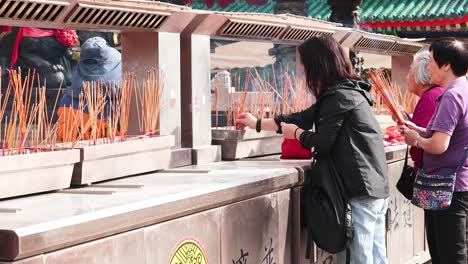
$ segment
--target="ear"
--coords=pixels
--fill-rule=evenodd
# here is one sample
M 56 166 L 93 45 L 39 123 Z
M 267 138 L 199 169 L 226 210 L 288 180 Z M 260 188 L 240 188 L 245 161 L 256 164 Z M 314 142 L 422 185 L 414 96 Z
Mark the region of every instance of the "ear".
M 447 72 L 451 71 L 451 65 L 448 63 L 440 67 L 442 71 Z

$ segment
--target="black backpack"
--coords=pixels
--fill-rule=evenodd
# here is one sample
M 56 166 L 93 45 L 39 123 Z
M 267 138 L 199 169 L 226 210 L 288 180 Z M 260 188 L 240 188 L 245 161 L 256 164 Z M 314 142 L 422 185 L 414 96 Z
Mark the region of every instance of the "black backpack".
M 349 245 L 354 235 L 354 231 L 352 226 L 351 209 L 342 181 L 337 171 L 331 156 L 321 156 L 315 150 L 314 157 L 314 161 L 310 169 L 306 171 L 306 181 L 301 193 L 301 205 L 303 216 L 308 232 L 306 257 L 309 258 L 309 256 L 312 239 L 318 247 L 330 253 L 337 253 L 346 249 L 347 263 L 349 260 Z M 316 122 L 318 118 L 318 108 L 316 111 Z
M 318 158 L 316 162 L 308 172 L 307 170 L 306 181 L 301 193 L 301 203 L 303 215 L 309 236 L 308 241 L 308 248 L 310 248 L 311 239 L 322 249 L 330 253 L 337 253 L 346 249 L 353 236 L 353 232 L 351 214 L 351 208 L 345 195 L 343 187 L 332 161 L 330 157 L 325 158 Z

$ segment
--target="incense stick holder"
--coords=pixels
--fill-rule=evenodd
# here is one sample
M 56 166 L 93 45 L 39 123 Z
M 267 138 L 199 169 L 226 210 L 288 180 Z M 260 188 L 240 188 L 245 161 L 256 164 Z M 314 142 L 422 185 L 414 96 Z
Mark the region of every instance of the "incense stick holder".
M 214 129 L 213 127 L 212 132 L 212 145 L 221 145 L 222 157 L 223 160 L 233 160 L 242 158 L 276 154 L 281 153 L 281 145 L 283 140 L 283 136 L 275 132 L 267 131 L 262 131 L 259 133 L 252 129 L 238 130 L 222 128 Z
M 81 157 L 81 161 L 76 164 L 73 172 L 72 185 L 81 185 L 123 177 L 143 173 L 169 168 L 171 153 L 171 147 L 175 145 L 175 139 L 173 135 L 167 136 L 142 137 L 138 138 L 129 138 L 124 141 L 115 141 L 111 143 L 101 140 L 90 142 L 81 142 L 76 146 L 80 151 Z
M 70 187 L 74 165 L 80 161 L 80 154 L 79 150 L 58 150 L 56 151 L 51 151 L 0 157 L 0 199 L 49 191 L 62 189 Z

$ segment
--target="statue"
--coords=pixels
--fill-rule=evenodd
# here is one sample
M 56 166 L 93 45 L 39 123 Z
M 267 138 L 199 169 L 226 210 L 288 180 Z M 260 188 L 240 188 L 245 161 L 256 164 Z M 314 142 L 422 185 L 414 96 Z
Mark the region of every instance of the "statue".
M 71 74 L 72 62 L 71 57 L 72 53 L 70 47 L 77 44 L 78 38 L 75 31 L 71 30 L 67 30 L 53 29 L 54 30 L 25 27 L 14 27 L 2 26 L 0 29 L 0 49 L 1 83 L 2 94 L 4 94 L 8 86 L 9 78 L 9 69 L 14 69 L 21 68 L 23 78 L 26 78 L 29 70 L 36 73 L 34 84 L 37 87 L 41 87 L 46 86 L 46 97 L 49 101 L 54 102 L 60 87 L 64 89 L 71 84 Z M 10 96 L 6 102 L 6 116 L 8 116 L 12 106 L 13 96 Z M 47 111 L 51 113 L 55 105 L 49 103 Z M 36 79 L 39 75 L 39 80 Z
M 45 80 L 47 88 L 52 88 L 65 87 L 71 85 L 71 80 L 70 76 L 71 70 L 71 57 L 72 53 L 70 48 L 77 44 L 78 37 L 75 31 L 71 30 L 53 29 L 54 30 L 26 27 L 13 27 L 8 31 L 3 33 L 0 39 L 0 63 L 2 63 L 2 67 L 8 66 L 9 69 L 20 68 L 24 72 L 35 70 L 39 76 L 41 81 L 41 87 Z M 1 71 L 5 74 L 4 70 Z

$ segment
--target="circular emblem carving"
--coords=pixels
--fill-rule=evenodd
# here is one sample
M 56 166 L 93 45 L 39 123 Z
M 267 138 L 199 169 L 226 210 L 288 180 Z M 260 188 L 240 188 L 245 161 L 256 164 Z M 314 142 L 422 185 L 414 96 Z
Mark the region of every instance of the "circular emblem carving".
M 205 253 L 201 245 L 197 241 L 190 239 L 181 242 L 176 248 L 171 256 L 169 264 L 208 264 L 207 258 Z

